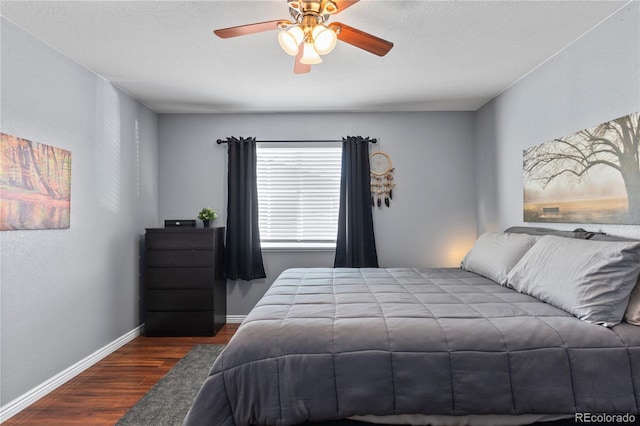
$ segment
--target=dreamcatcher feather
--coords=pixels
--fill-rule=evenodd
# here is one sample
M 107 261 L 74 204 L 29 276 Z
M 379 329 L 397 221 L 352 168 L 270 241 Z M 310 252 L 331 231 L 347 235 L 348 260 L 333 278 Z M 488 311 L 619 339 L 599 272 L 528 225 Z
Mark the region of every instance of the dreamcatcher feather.
M 371 202 L 372 206 L 382 207 L 383 203 L 386 207 L 390 207 L 390 201 L 393 197 L 393 189 L 395 186 L 393 174 L 394 169 L 392 165 L 390 157 L 385 153 L 381 151 L 377 151 L 370 154 L 371 195 Z

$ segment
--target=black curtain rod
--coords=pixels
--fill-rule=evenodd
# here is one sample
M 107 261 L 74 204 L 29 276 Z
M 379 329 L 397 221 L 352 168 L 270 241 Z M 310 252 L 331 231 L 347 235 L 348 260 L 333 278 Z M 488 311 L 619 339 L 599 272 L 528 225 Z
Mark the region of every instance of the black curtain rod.
M 341 138 L 340 140 L 269 140 L 255 141 L 258 143 L 289 143 L 310 142 L 333 143 L 344 142 Z M 228 143 L 226 140 L 218 139 L 216 144 L 221 144 Z M 377 143 L 377 139 L 373 138 L 368 141 L 372 143 Z

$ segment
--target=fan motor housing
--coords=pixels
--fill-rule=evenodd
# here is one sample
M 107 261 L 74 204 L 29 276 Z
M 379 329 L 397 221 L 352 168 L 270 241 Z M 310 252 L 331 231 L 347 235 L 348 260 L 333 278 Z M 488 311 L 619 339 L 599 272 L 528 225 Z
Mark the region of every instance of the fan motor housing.
M 324 22 L 329 16 L 329 15 L 338 11 L 338 7 L 332 0 L 315 1 L 293 0 L 289 0 L 288 3 L 290 13 L 294 20 L 300 24 L 305 20 L 311 21 L 312 17 L 315 21 L 315 24 Z

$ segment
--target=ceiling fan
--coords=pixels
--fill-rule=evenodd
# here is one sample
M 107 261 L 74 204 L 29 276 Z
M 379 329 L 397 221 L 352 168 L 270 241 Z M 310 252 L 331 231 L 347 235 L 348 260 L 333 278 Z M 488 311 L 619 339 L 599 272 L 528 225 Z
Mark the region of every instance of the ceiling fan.
M 326 55 L 335 47 L 337 40 L 347 43 L 379 56 L 384 56 L 392 49 L 393 43 L 367 33 L 339 22 L 327 23 L 330 17 L 344 10 L 358 2 L 360 0 L 287 0 L 292 20 L 283 19 L 256 23 L 214 30 L 214 34 L 224 39 L 234 37 L 272 30 L 281 29 L 278 38 L 280 45 L 288 54 L 295 56 L 294 73 L 298 74 L 310 72 L 312 64 L 322 63 L 321 55 Z

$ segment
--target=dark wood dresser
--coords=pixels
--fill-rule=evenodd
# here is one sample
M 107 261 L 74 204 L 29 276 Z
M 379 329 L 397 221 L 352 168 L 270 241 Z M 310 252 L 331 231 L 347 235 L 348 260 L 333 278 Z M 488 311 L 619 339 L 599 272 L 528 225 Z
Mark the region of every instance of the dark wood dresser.
M 145 243 L 145 292 L 144 296 L 145 310 L 145 332 L 147 336 L 185 336 L 214 335 L 226 322 L 226 282 L 223 271 L 224 264 L 223 253 L 225 227 L 212 228 L 146 228 Z

